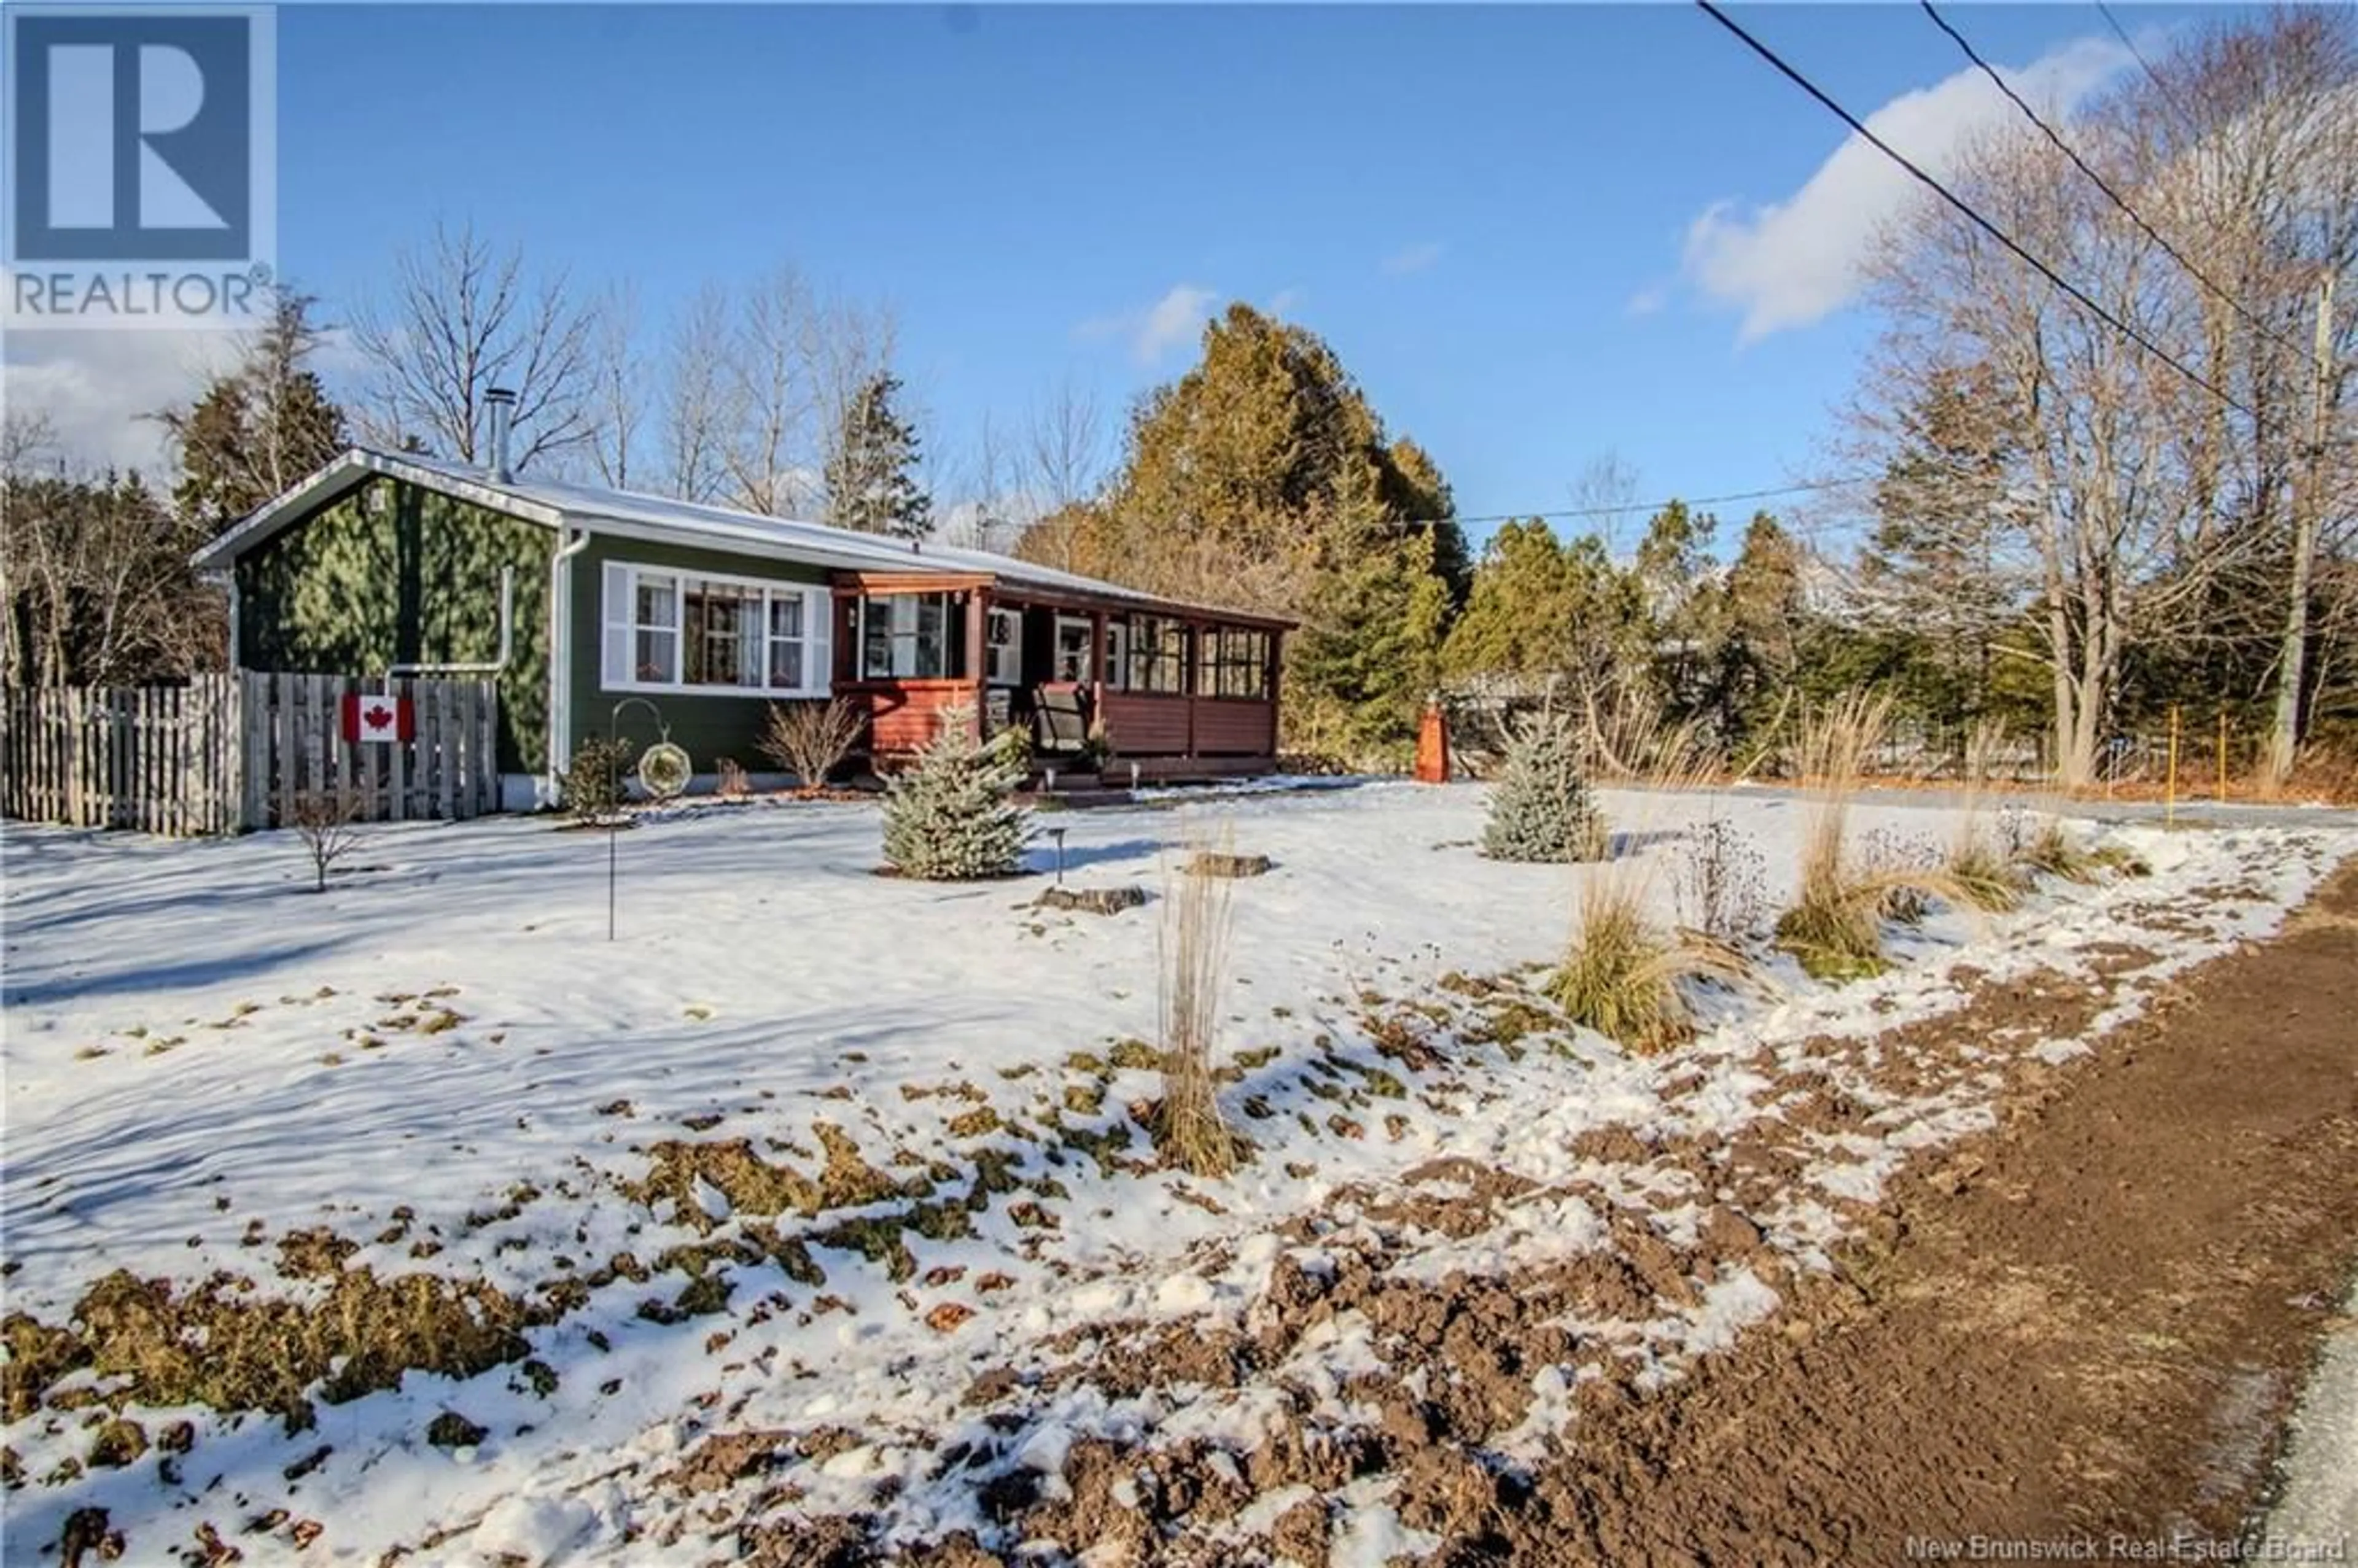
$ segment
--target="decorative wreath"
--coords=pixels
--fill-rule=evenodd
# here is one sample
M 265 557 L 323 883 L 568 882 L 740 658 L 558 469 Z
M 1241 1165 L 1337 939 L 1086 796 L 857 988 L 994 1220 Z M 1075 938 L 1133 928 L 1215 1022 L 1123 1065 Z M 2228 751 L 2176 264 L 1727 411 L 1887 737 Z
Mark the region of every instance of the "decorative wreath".
M 672 798 L 686 789 L 693 773 L 691 759 L 684 749 L 667 741 L 661 741 L 648 747 L 641 757 L 637 770 L 639 781 L 651 796 L 662 800 Z

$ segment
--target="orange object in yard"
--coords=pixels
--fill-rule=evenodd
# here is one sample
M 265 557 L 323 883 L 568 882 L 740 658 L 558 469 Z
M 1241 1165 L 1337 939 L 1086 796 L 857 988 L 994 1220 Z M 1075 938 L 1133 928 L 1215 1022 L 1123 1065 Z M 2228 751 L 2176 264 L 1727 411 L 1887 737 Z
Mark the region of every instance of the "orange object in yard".
M 1417 781 L 1429 784 L 1445 784 L 1450 779 L 1447 721 L 1438 698 L 1429 702 L 1422 715 L 1418 738 L 1413 775 Z

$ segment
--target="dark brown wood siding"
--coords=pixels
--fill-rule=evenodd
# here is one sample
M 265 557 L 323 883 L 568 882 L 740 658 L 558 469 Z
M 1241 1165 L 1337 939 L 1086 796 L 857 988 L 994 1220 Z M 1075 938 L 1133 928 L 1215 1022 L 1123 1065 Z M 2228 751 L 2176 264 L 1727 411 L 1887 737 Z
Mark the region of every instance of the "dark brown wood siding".
M 1266 700 L 1222 698 L 1193 698 L 1193 749 L 1198 755 L 1234 755 L 1268 756 L 1275 751 L 1275 705 Z
M 838 694 L 868 720 L 868 746 L 873 759 L 890 764 L 906 760 L 937 733 L 942 715 L 952 708 L 965 708 L 971 716 L 979 705 L 978 683 L 965 680 L 911 680 L 907 681 L 849 683 L 838 687 Z
M 1152 696 L 1107 690 L 1104 694 L 1102 712 L 1110 744 L 1116 756 L 1184 755 L 1189 751 L 1189 698 L 1174 695 Z

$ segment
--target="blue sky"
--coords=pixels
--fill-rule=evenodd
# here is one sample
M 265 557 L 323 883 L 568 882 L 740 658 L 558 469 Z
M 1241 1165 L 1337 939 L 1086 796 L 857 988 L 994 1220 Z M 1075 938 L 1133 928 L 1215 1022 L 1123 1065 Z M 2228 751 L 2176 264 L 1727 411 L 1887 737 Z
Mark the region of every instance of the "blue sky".
M 632 278 L 654 316 L 708 279 L 742 280 L 780 261 L 898 311 L 903 372 L 922 398 L 937 448 L 970 444 L 985 410 L 1011 420 L 1050 383 L 1067 376 L 1115 406 L 1186 363 L 1203 315 L 1228 297 L 1275 307 L 1329 340 L 1390 424 L 1435 453 L 1468 514 L 1563 507 L 1582 468 L 1609 449 L 1636 470 L 1645 496 L 1752 490 L 1831 470 L 1824 442 L 1873 323 L 1842 302 L 1858 233 L 1895 198 L 1888 173 L 1831 117 L 1687 5 L 1190 7 L 623 7 L 300 5 L 280 11 L 280 269 L 334 305 L 371 287 L 438 217 L 465 221 L 587 283 Z M 1996 97 L 1914 6 L 1749 6 L 1737 15 L 1851 107 L 1935 158 Z M 1986 54 L 2067 102 L 2128 66 L 2093 6 L 1960 6 L 1952 16 Z M 2115 6 L 2141 44 L 2199 12 Z

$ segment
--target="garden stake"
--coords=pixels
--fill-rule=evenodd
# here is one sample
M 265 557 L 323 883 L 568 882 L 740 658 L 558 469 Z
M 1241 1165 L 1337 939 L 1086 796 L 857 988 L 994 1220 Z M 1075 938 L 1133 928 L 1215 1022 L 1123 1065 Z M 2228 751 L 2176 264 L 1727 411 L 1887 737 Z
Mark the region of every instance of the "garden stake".
M 2166 827 L 2174 827 L 2175 800 L 2178 777 L 2180 734 L 2180 709 L 2174 703 L 2169 709 L 2169 726 L 2165 822 Z

